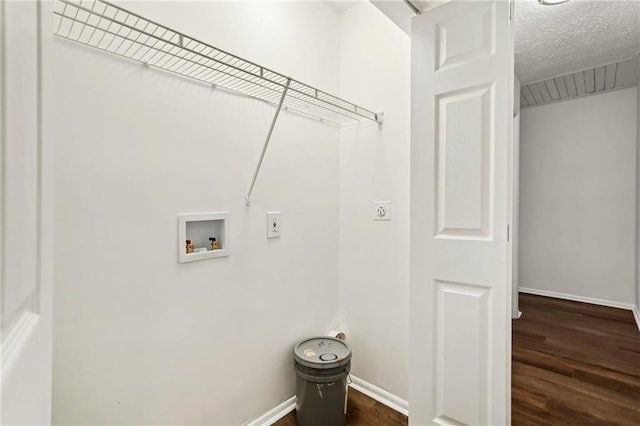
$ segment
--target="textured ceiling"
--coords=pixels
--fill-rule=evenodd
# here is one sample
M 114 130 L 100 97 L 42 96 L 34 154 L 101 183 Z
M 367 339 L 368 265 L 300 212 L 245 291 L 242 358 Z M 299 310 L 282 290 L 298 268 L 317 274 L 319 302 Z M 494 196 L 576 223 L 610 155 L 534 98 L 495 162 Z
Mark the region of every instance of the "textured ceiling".
M 537 0 L 516 0 L 515 9 L 515 59 L 516 73 L 523 83 L 540 80 L 595 66 L 611 63 L 640 53 L 640 0 L 575 0 L 555 6 L 540 6 Z

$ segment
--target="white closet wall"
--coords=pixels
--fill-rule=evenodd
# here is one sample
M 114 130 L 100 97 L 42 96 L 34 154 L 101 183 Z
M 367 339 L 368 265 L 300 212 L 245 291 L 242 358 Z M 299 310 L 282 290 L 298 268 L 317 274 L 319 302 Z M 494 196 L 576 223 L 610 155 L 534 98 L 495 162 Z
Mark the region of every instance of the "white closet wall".
M 519 283 L 520 288 L 603 301 L 626 306 L 634 305 L 636 161 L 637 89 L 632 88 L 521 110 L 520 165 L 520 228 Z
M 269 105 L 146 68 L 138 64 L 57 39 L 53 46 L 56 158 L 56 206 L 54 373 L 54 424 L 240 424 L 268 410 L 295 392 L 291 349 L 297 340 L 325 331 L 337 317 L 339 221 L 339 128 L 285 112 L 281 113 L 249 208 L 243 200 L 275 109 Z M 326 90 L 338 93 L 338 15 L 323 2 L 141 2 L 123 4 L 137 13 Z M 176 250 L 178 213 L 230 210 L 231 257 L 179 265 Z M 265 211 L 282 211 L 282 238 L 267 241 Z
M 384 123 L 381 129 L 374 123 L 341 129 L 340 158 L 340 318 L 348 329 L 348 340 L 353 349 L 353 374 L 404 399 L 408 398 L 409 215 L 410 107 L 410 38 L 369 2 L 363 2 L 341 14 L 340 69 L 340 88 L 342 96 L 359 100 L 377 110 L 385 111 Z M 374 221 L 374 200 L 391 200 L 391 222 Z

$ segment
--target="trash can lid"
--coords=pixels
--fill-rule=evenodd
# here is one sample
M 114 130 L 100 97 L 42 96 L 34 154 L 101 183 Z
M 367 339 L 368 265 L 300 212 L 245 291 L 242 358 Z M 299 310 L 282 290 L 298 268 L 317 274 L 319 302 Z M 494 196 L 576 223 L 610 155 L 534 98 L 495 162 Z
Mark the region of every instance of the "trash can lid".
M 325 336 L 306 339 L 297 344 L 294 348 L 294 357 L 296 362 L 305 366 L 318 369 L 329 369 L 343 366 L 349 363 L 351 356 L 351 350 L 346 343 L 338 339 Z

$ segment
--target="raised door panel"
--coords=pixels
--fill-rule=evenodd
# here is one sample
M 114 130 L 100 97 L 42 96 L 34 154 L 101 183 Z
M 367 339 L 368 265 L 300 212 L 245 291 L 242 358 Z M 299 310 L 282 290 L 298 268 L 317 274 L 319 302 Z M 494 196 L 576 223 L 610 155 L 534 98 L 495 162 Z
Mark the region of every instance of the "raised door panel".
M 465 63 L 480 58 L 493 55 L 495 51 L 495 34 L 494 30 L 495 16 L 495 8 L 493 4 L 487 2 L 483 2 L 476 5 L 469 3 L 467 12 L 456 15 L 436 25 L 436 42 L 437 66 L 436 70 Z
M 493 99 L 492 85 L 484 85 L 439 95 L 437 99 L 436 140 L 436 163 L 438 179 L 435 204 L 437 211 L 436 236 L 440 238 L 460 238 L 473 239 L 490 237 L 490 220 L 489 209 L 491 202 L 491 190 L 490 186 L 491 166 L 490 160 L 491 146 L 491 115 Z
M 438 399 L 436 421 L 444 423 L 455 423 L 471 425 L 488 424 L 488 408 L 487 399 L 490 394 L 489 371 L 489 350 L 491 340 L 489 322 L 490 288 L 471 284 L 436 281 L 435 285 L 437 305 L 436 322 L 437 346 L 436 365 L 436 383 Z

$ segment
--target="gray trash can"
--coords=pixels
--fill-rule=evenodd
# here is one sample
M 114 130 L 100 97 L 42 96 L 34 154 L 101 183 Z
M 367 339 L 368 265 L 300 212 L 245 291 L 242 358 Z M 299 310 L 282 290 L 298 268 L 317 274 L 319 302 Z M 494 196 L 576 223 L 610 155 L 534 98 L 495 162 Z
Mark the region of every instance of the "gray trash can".
M 348 376 L 351 362 L 351 350 L 345 342 L 331 337 L 317 337 L 304 340 L 294 347 L 294 363 L 296 375 L 296 414 L 298 426 L 346 426 Z

